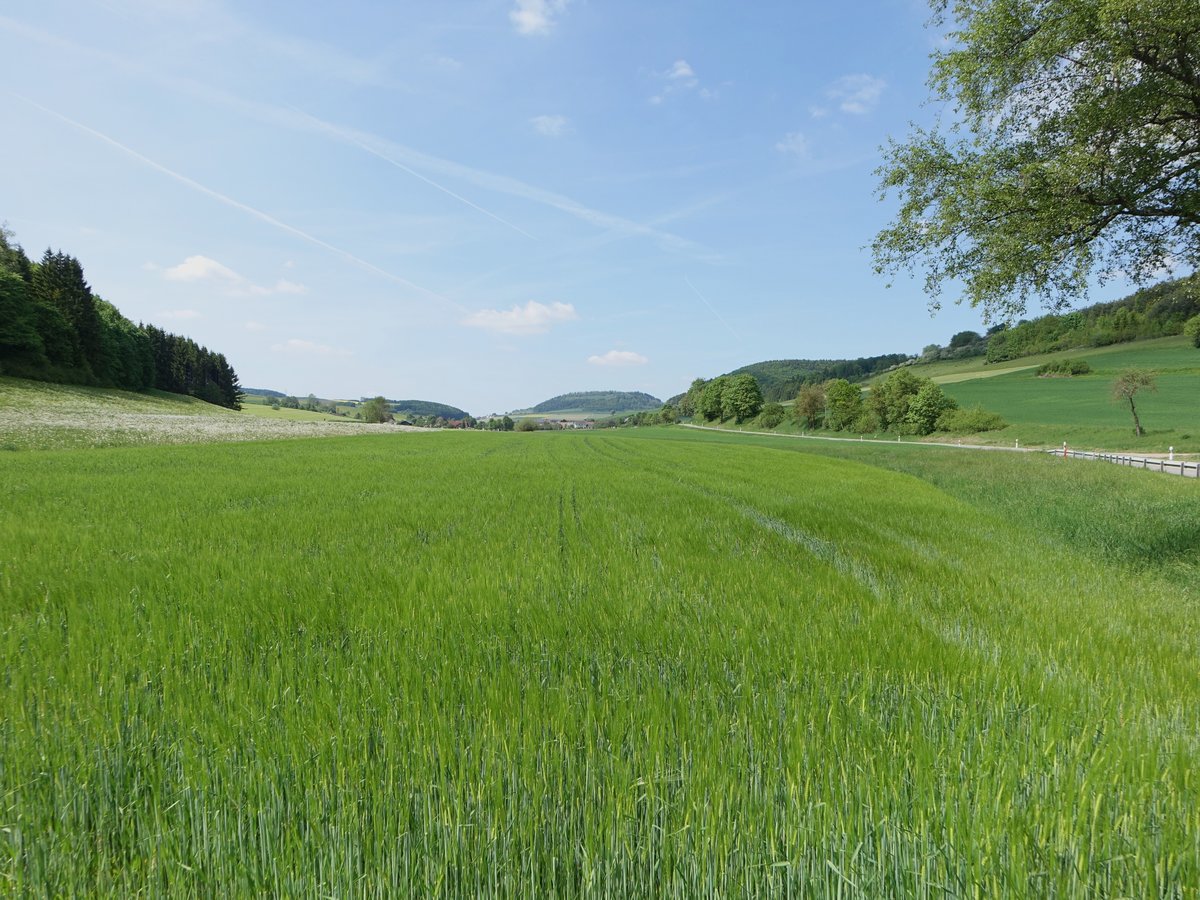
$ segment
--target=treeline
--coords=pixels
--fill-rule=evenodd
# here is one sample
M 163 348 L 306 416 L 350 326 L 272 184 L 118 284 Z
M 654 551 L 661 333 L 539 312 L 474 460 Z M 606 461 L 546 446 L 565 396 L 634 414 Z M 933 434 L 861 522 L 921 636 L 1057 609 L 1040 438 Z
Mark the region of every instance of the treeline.
M 986 362 L 999 362 L 1036 354 L 1076 348 L 1104 346 L 1117 343 L 1182 334 L 1187 321 L 1200 315 L 1200 275 L 1194 273 L 1188 277 L 1164 282 L 1138 291 L 1122 300 L 1094 305 L 1068 313 L 1047 315 L 988 332 Z
M 928 435 L 937 431 L 964 434 L 1005 428 L 1003 419 L 980 408 L 963 409 L 936 384 L 905 369 L 899 369 L 873 385 L 865 395 L 861 387 L 843 378 L 802 385 L 790 410 L 777 401 L 765 401 L 757 381 L 749 374 L 694 380 L 686 393 L 679 396 L 677 404 L 668 403 L 655 413 L 641 413 L 617 422 L 601 423 L 597 426 L 611 425 L 673 424 L 682 417 L 698 421 L 732 423 L 770 430 L 789 422 L 805 430 L 847 431 L 860 434 L 890 433 Z
M 902 369 L 875 383 L 865 396 L 859 387 L 844 379 L 835 379 L 820 385 L 806 385 L 797 395 L 793 409 L 794 418 L 802 428 L 852 432 L 861 434 L 888 433 L 924 435 L 940 432 L 965 434 L 1002 429 L 1006 424 L 1000 417 L 979 407 L 964 410 L 933 381 Z
M 859 381 L 912 359 L 908 354 L 898 353 L 853 359 L 835 360 L 812 360 L 800 359 L 764 361 L 742 367 L 729 374 L 733 376 L 748 374 L 754 377 L 761 390 L 766 402 L 792 400 L 803 385 L 820 384 L 833 379 L 844 379 L 850 381 Z
M 95 295 L 85 280 L 82 266 L 75 257 L 47 249 L 39 262 L 31 261 L 9 231 L 0 227 L 0 374 L 52 382 L 112 387 L 135 391 L 151 388 L 193 396 L 214 404 L 240 410 L 243 396 L 236 373 L 222 354 L 212 352 L 187 338 L 151 326 L 131 323 L 110 303 Z
M 724 421 L 731 420 L 742 423 L 754 418 L 764 408 L 764 393 L 754 375 L 744 373 L 720 376 L 711 380 L 695 379 L 678 403 L 678 414 L 688 418 L 697 417 L 707 421 Z

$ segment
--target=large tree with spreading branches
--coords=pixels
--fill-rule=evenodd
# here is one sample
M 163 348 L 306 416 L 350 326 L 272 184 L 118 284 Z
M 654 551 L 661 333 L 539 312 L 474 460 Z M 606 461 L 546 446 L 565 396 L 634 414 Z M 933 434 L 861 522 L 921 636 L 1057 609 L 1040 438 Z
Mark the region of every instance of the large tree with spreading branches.
M 1084 295 L 1090 279 L 1120 273 L 1140 284 L 1174 268 L 1200 263 L 1200 4 L 1194 0 L 933 0 L 935 26 L 949 29 L 947 49 L 934 53 L 930 83 L 934 101 L 945 103 L 952 121 L 926 129 L 914 127 L 906 140 L 890 142 L 880 171 L 882 196 L 897 195 L 900 209 L 872 244 L 877 271 L 923 271 L 932 308 L 938 308 L 943 288 L 962 286 L 962 300 L 980 308 L 988 320 L 1018 317 L 1033 298 L 1058 308 Z

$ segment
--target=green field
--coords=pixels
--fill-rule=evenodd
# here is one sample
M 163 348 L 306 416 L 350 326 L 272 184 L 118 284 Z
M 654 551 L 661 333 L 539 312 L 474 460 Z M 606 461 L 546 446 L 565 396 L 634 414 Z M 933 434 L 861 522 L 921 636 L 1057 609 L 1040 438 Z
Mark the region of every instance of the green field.
M 623 896 L 1195 896 L 1200 885 L 1196 543 L 1199 484 L 1162 478 L 1109 466 L 997 453 L 991 470 L 950 449 L 860 447 L 722 435 L 645 428 L 632 433 L 390 435 L 298 441 L 0 454 L 0 661 L 0 893 L 18 895 Z
M 242 413 L 270 419 L 298 421 L 337 421 L 339 417 L 330 414 L 308 410 L 294 409 L 282 407 L 277 408 L 257 403 L 246 403 L 243 407 Z

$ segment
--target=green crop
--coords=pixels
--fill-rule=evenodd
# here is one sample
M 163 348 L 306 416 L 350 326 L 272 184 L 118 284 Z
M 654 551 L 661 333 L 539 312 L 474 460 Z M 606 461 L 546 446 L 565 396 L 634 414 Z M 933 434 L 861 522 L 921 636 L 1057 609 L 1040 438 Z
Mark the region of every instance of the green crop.
M 636 434 L 448 434 L 4 454 L 0 477 L 0 893 L 16 895 L 712 897 L 1195 896 L 1200 880 L 1196 595 L 1147 571 L 1107 563 L 1087 546 L 1043 539 L 1036 523 L 1001 514 L 917 478 L 842 459 L 640 429 Z

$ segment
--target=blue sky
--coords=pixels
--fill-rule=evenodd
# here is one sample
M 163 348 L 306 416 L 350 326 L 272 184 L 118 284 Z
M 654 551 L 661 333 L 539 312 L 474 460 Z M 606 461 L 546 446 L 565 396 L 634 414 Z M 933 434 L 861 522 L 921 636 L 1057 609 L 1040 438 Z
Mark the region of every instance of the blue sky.
M 875 197 L 880 145 L 937 113 L 925 103 L 928 56 L 939 36 L 926 27 L 928 8 L 919 2 L 775 3 L 524 0 L 233 4 L 213 0 L 15 1 L 0 12 L 0 50 L 7 93 L 0 153 L 0 213 L 33 257 L 50 245 L 80 257 L 92 287 L 134 321 L 153 322 L 225 353 L 246 385 L 328 397 L 386 396 L 438 400 L 481 414 L 529 406 L 563 390 L 640 389 L 665 398 L 704 378 L 762 359 L 847 357 L 913 351 L 983 323 L 978 312 L 949 303 L 931 320 L 919 282 L 901 278 L 890 289 L 872 272 L 868 245 L 893 208 Z M 1099 300 L 1121 295 L 1125 286 L 1111 284 Z

